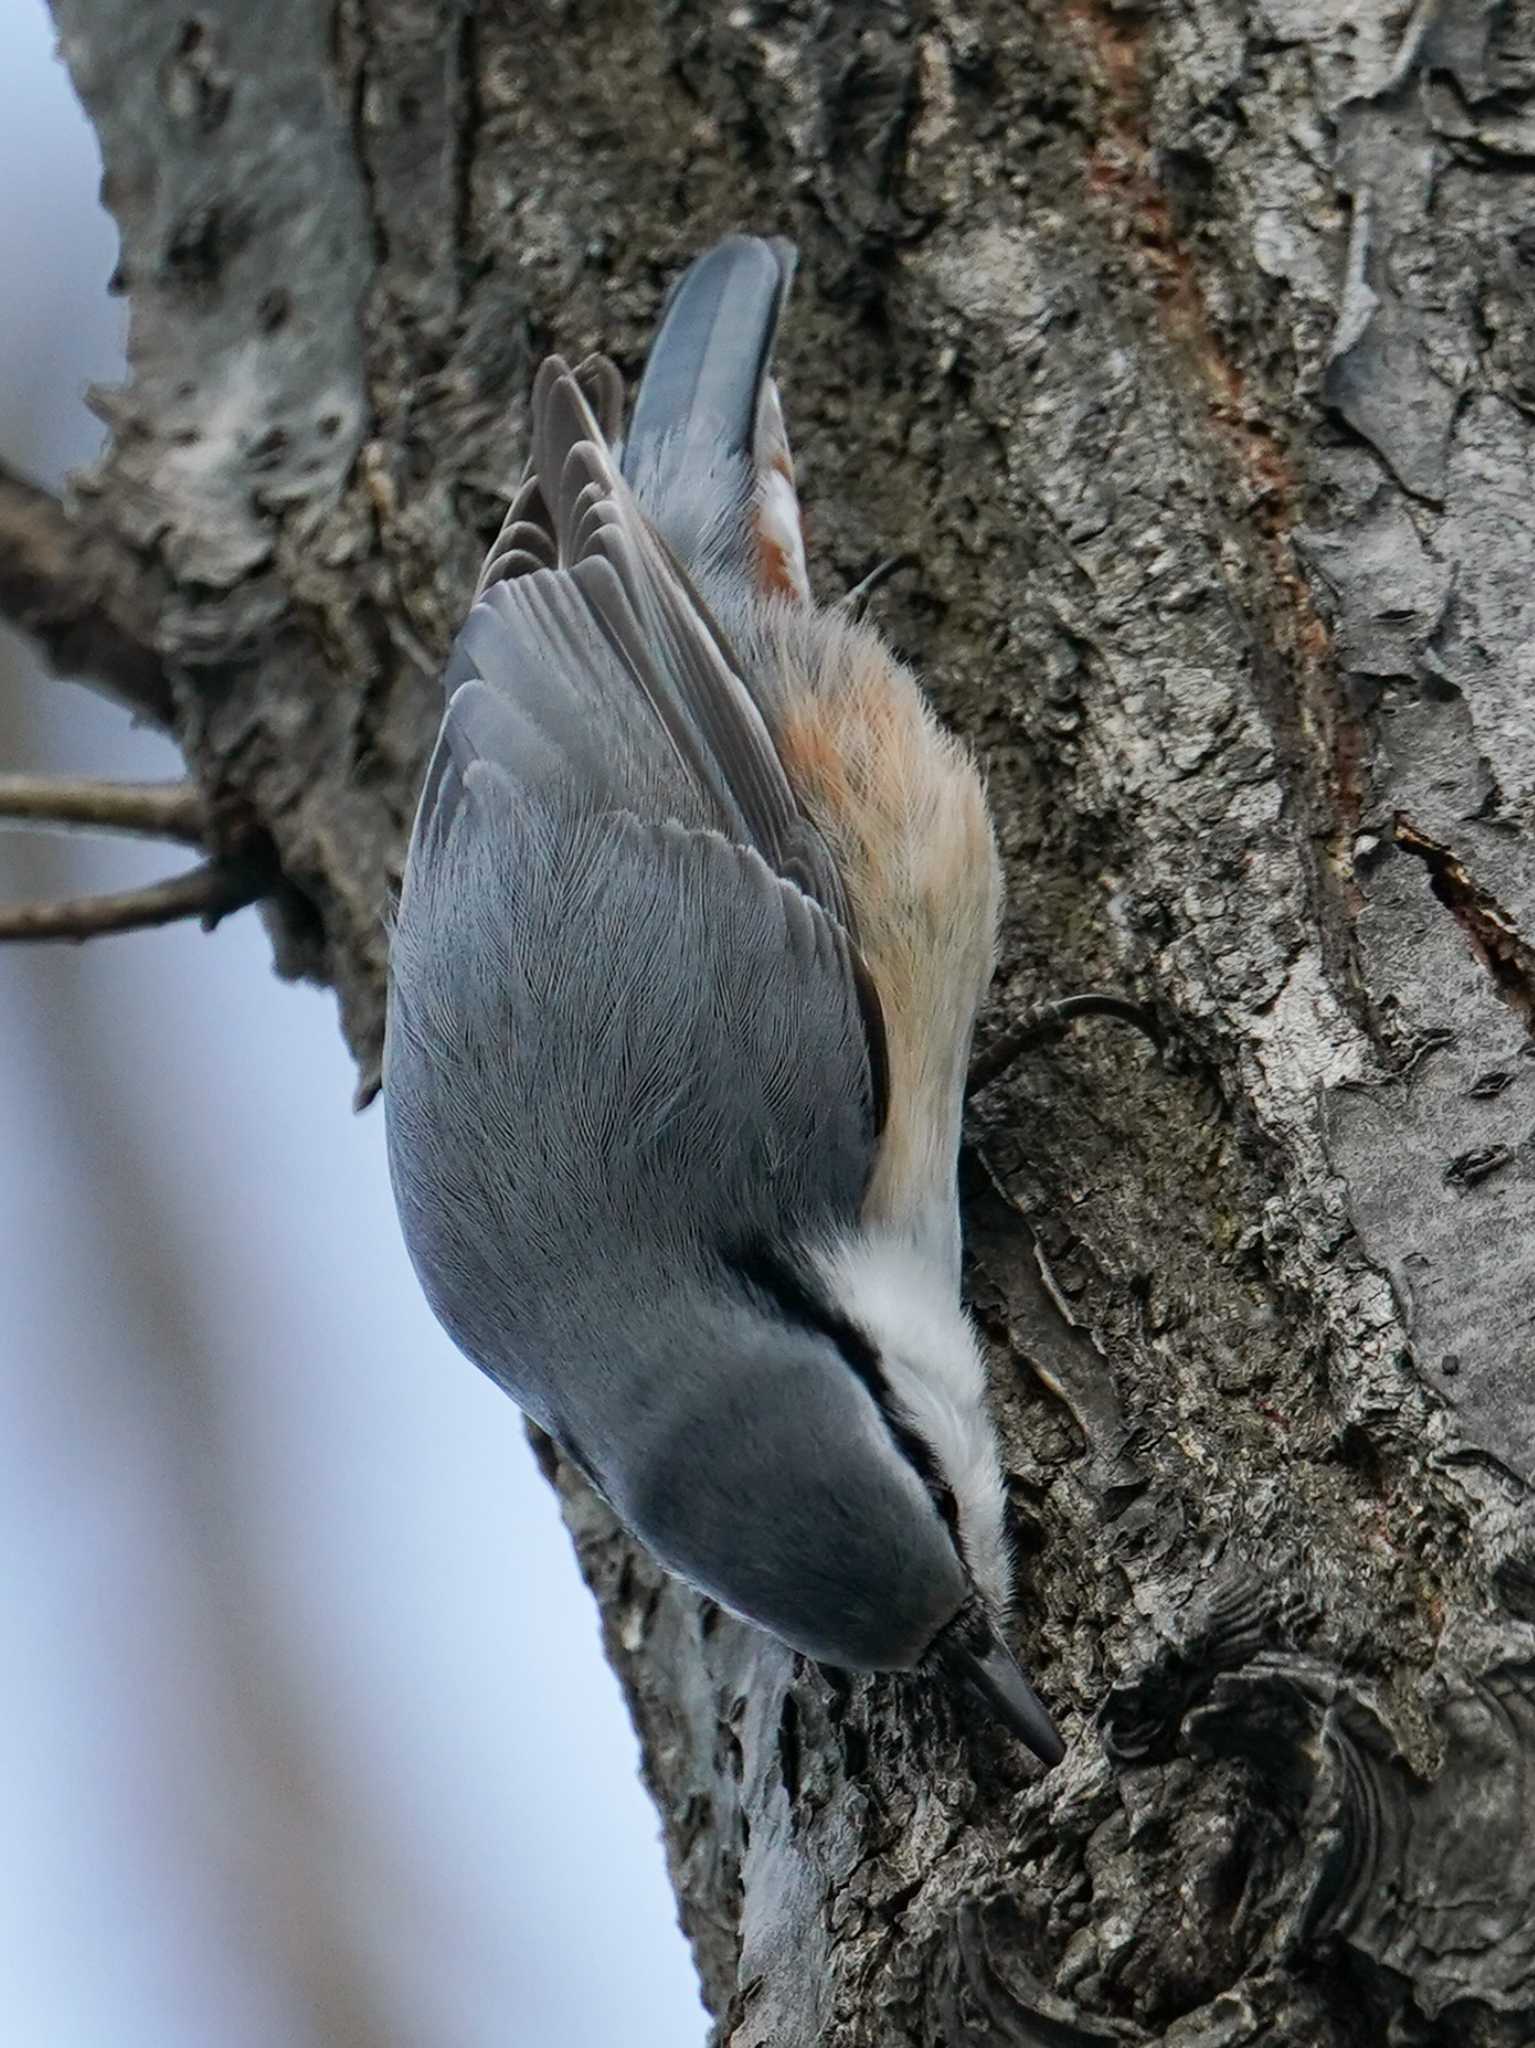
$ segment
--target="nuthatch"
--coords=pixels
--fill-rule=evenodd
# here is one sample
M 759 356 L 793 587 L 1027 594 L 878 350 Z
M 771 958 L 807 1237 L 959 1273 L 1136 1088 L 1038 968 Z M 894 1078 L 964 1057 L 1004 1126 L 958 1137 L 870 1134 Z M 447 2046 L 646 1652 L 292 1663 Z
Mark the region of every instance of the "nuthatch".
M 561 1447 L 659 1561 L 713 1599 L 816 1660 L 851 1669 L 948 1672 L 983 1694 L 1047 1765 L 1064 1748 L 1002 1639 L 1013 1585 L 1003 1476 L 977 1339 L 961 1303 L 956 1163 L 973 1021 L 993 970 L 1000 874 L 981 782 L 967 752 L 939 729 L 914 679 L 864 623 L 811 600 L 791 458 L 769 360 L 794 258 L 789 244 L 732 236 L 697 260 L 672 291 L 621 445 L 622 383 L 609 360 L 545 361 L 533 386 L 530 459 L 446 670 L 447 706 L 414 827 L 392 946 L 385 1082 L 391 1172 L 409 1252 L 434 1311 L 454 1339 Z

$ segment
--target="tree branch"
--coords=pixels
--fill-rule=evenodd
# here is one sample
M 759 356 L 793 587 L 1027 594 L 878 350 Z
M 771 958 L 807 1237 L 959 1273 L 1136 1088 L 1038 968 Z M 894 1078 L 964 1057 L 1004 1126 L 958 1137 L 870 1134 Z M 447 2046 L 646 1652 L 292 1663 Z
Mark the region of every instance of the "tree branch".
M 192 917 L 199 917 L 205 930 L 212 930 L 223 917 L 258 900 L 272 888 L 271 870 L 251 862 L 214 861 L 147 887 L 112 894 L 0 908 L 0 941 L 80 941 L 97 936 L 150 928 Z
M 69 674 L 102 688 L 135 711 L 163 726 L 170 723 L 173 702 L 160 658 L 154 650 L 152 622 L 139 595 L 142 570 L 130 552 L 98 531 L 82 528 L 52 494 L 0 462 L 0 615 L 39 643 L 55 672 Z
M 138 783 L 0 773 L 0 820 L 81 827 L 159 837 L 201 847 L 206 837 L 206 815 L 201 796 L 193 785 L 184 781 Z

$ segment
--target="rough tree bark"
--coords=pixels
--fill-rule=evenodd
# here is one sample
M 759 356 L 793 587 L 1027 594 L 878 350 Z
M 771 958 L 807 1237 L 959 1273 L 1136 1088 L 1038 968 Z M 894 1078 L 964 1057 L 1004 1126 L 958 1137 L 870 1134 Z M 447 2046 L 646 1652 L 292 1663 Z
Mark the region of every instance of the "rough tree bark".
M 555 1475 L 641 1734 L 678 1892 L 723 2043 L 755 2045 L 1518 2043 L 1535 2038 L 1535 1725 L 1534 956 L 1521 933 L 1535 914 L 1535 12 L 1513 0 L 868 0 L 469 5 L 427 0 L 54 0 L 66 58 L 99 131 L 133 313 L 129 386 L 102 398 L 111 447 L 70 508 L 81 590 L 48 579 L 57 530 L 6 487 L 4 601 L 67 657 L 167 694 L 218 857 L 269 861 L 278 968 L 332 983 L 367 1094 L 379 1055 L 384 911 L 436 712 L 435 674 L 516 470 L 530 369 L 544 349 L 607 346 L 632 370 L 668 276 L 707 239 L 742 224 L 791 232 L 803 258 L 782 364 L 824 589 L 903 549 L 920 564 L 878 600 L 886 624 L 987 763 L 1011 891 L 991 1028 L 1050 992 L 1113 985 L 1154 1003 L 1172 1048 L 1160 1065 L 1110 1026 L 1030 1060 L 980 1102 L 965 1170 L 972 1295 L 993 1347 L 1025 1568 L 1015 1638 L 1072 1739 L 1068 1763 L 1042 1779 L 1011 1742 L 919 1688 L 818 1673 L 664 1581 L 566 1472 Z

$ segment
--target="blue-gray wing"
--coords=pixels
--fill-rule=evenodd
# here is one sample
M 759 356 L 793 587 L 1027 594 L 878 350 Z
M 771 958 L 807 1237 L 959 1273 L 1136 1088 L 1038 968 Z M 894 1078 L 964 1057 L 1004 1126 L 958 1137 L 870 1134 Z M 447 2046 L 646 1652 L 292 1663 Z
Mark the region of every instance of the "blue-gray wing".
M 478 598 L 448 665 L 449 701 L 418 811 L 392 949 L 385 1082 L 391 1167 L 408 1245 L 434 1309 L 458 1342 L 556 1436 L 607 1461 L 601 1428 L 643 1432 L 650 1385 L 700 1342 L 702 1303 L 748 1242 L 840 1236 L 855 1223 L 872 1171 L 884 1082 L 877 1011 L 847 928 L 845 890 L 829 849 L 799 807 L 753 695 L 707 606 L 616 470 L 610 451 L 618 398 L 609 368 L 546 363 L 534 388 L 531 467 L 483 572 Z
M 850 916 L 842 877 L 829 848 L 798 802 L 739 662 L 686 570 L 647 520 L 614 463 L 607 437 L 617 405 L 612 366 L 596 358 L 573 373 L 559 358 L 548 359 L 534 382 L 530 467 L 482 573 L 478 597 L 448 663 L 444 742 L 451 754 L 454 721 L 497 729 L 492 752 L 515 777 L 552 747 L 595 806 L 620 805 L 639 815 L 707 826 L 759 852 L 776 873 L 794 880 L 845 926 Z M 440 755 L 429 775 L 421 831 L 436 831 L 431 808 L 453 803 L 459 784 Z M 492 707 L 463 686 L 481 684 L 500 702 Z
M 530 776 L 523 734 L 500 731 L 495 700 L 474 685 L 475 719 L 454 720 L 438 774 L 456 785 L 451 807 L 436 803 L 432 836 L 414 846 L 394 939 L 385 1073 L 391 1167 L 408 1246 L 434 1310 L 461 1346 L 563 1442 L 580 1442 L 582 1412 L 609 1413 L 597 1388 L 604 1374 L 624 1375 L 627 1402 L 644 1407 L 644 1376 L 671 1370 L 664 1343 L 635 1341 L 624 1367 L 625 1338 L 687 1325 L 668 1303 L 678 1289 L 700 1290 L 752 1239 L 803 1241 L 847 1229 L 856 1218 L 874 1158 L 876 1104 L 849 940 L 835 920 L 759 855 L 712 830 L 590 807 L 549 745 Z

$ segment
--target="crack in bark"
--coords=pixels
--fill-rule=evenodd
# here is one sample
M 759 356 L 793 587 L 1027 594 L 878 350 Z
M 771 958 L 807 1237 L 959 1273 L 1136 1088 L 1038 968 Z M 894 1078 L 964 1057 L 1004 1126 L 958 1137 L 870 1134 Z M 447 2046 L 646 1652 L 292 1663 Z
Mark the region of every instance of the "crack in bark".
M 354 0 L 343 0 L 336 10 L 332 23 L 333 60 L 339 80 L 350 78 L 346 102 L 346 117 L 353 144 L 353 153 L 377 274 L 386 272 L 390 254 L 389 238 L 368 145 L 367 98 L 370 80 L 370 40 L 365 10 Z
M 1210 419 L 1242 485 L 1244 518 L 1258 534 L 1274 602 L 1268 609 L 1281 641 L 1289 640 L 1300 686 L 1320 715 L 1322 751 L 1328 765 L 1328 864 L 1349 914 L 1361 909 L 1363 898 L 1352 881 L 1349 851 L 1366 803 L 1367 738 L 1342 701 L 1326 670 L 1333 638 L 1294 559 L 1291 542 L 1302 485 L 1278 430 L 1256 414 L 1242 370 L 1227 352 L 1211 318 L 1194 256 L 1180 239 L 1148 129 L 1148 85 L 1142 63 L 1153 20 L 1116 14 L 1100 0 L 1072 0 L 1066 12 L 1096 59 L 1104 106 L 1102 137 L 1088 157 L 1087 188 L 1104 207 L 1119 214 L 1130 265 L 1149 288 L 1161 329 L 1196 371 L 1205 391 Z
M 1112 14 L 1096 0 L 1072 0 L 1067 15 L 1088 38 L 1100 72 L 1105 104 L 1104 136 L 1088 157 L 1087 182 L 1093 197 L 1120 209 L 1127 221 L 1130 259 L 1150 286 L 1161 326 L 1196 366 L 1209 396 L 1211 416 L 1252 490 L 1248 513 L 1270 543 L 1286 543 L 1300 486 L 1294 467 L 1274 430 L 1250 409 L 1243 372 L 1227 354 L 1212 322 L 1193 255 L 1178 238 L 1169 194 L 1156 169 L 1156 153 L 1147 130 L 1147 87 L 1141 60 L 1152 22 Z M 1270 547 L 1270 568 L 1292 605 L 1298 648 L 1310 662 L 1320 661 L 1329 649 L 1330 637 L 1283 545 Z
M 474 224 L 473 176 L 482 118 L 478 84 L 479 29 L 475 4 L 465 5 L 457 33 L 449 43 L 447 61 L 449 102 L 455 110 L 450 146 L 449 176 L 452 210 L 452 243 L 455 253 L 456 310 L 462 315 L 476 271 L 468 253 Z
M 1399 849 L 1424 863 L 1433 894 L 1450 912 L 1465 933 L 1473 955 L 1489 975 L 1500 997 L 1521 1016 L 1528 1030 L 1535 1036 L 1535 950 L 1522 938 L 1516 919 L 1486 888 L 1479 884 L 1453 849 L 1421 830 L 1400 810 L 1393 819 L 1393 841 Z

